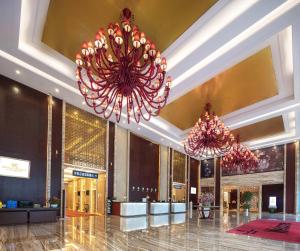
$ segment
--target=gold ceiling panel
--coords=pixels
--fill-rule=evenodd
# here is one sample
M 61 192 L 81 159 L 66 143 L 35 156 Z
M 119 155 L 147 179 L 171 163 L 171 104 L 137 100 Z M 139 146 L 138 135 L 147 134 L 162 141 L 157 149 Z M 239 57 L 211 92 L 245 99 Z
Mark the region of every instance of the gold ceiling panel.
M 188 2 L 181 0 L 153 0 L 149 1 L 143 0 L 87 0 L 83 1 L 75 0 L 51 0 L 49 5 L 48 14 L 46 19 L 42 41 L 49 46 L 74 61 L 76 53 L 80 50 L 81 43 L 86 40 L 93 40 L 96 32 L 100 27 L 107 28 L 108 23 L 119 21 L 120 15 L 123 8 L 128 7 L 134 14 L 134 21 L 158 47 L 162 51 L 168 47 L 201 16 L 213 5 L 218 1 L 216 0 L 189 0 Z
M 212 105 L 212 109 L 217 115 L 222 116 L 274 96 L 278 94 L 278 89 L 272 61 L 272 55 L 271 48 L 267 47 L 238 64 L 223 72 L 174 101 L 168 105 L 161 111 L 160 116 L 179 128 L 184 130 L 193 127 L 203 111 L 205 103 L 210 102 Z
M 285 132 L 284 125 L 284 124 L 282 116 L 278 116 L 270 119 L 259 122 L 243 127 L 233 130 L 232 132 L 235 136 L 239 133 L 241 140 L 241 142 L 262 138 L 275 135 L 281 133 Z

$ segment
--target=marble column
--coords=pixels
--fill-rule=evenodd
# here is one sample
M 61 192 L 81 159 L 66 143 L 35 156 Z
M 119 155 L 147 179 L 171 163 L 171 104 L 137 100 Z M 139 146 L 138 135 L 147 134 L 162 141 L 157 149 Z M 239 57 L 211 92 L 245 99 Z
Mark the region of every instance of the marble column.
M 161 145 L 160 146 L 160 163 L 159 182 L 159 200 L 169 201 L 168 200 L 168 182 L 169 176 L 168 177 L 169 158 L 169 152 L 168 147 Z
M 128 130 L 122 128 L 116 125 L 115 130 L 115 148 L 114 161 L 115 165 L 114 174 L 114 197 L 118 200 L 123 201 L 127 201 L 128 199 L 128 188 L 129 166 L 129 134 Z

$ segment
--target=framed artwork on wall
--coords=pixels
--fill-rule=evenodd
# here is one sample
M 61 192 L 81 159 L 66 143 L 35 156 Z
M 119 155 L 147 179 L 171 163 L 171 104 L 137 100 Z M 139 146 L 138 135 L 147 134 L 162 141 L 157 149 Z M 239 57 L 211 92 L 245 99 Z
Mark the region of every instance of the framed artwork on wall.
M 30 161 L 28 160 L 17 159 L 8 157 L 0 156 L 0 175 L 2 176 L 20 178 L 30 178 Z

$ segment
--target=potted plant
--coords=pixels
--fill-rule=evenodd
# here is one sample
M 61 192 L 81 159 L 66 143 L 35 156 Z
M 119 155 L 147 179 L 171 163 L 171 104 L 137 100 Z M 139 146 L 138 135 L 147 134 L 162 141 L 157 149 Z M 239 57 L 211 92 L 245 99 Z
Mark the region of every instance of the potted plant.
M 55 197 L 50 198 L 48 202 L 49 202 L 51 208 L 58 208 L 60 205 L 60 199 L 59 198 L 54 196 Z
M 248 216 L 250 208 L 251 208 L 251 201 L 253 197 L 253 193 L 249 191 L 245 191 L 244 193 L 243 191 L 241 198 L 242 206 L 244 210 L 246 216 Z
M 208 218 L 210 214 L 210 207 L 211 205 L 214 201 L 214 195 L 211 193 L 201 193 L 199 197 L 199 204 L 201 207 L 202 213 L 202 217 L 204 218 Z

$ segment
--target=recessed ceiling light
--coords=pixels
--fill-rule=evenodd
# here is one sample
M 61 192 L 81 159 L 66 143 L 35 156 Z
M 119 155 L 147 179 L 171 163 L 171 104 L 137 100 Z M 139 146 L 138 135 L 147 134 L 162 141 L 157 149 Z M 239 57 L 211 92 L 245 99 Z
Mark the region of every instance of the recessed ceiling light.
M 82 101 L 82 105 L 85 105 L 87 103 L 84 101 Z
M 13 88 L 13 92 L 16 94 L 18 94 L 20 91 L 18 87 L 14 86 Z
M 18 70 L 14 71 L 17 72 L 15 73 L 19 75 L 21 72 Z
M 59 89 L 57 88 L 55 88 L 55 92 L 58 93 L 59 93 Z
M 122 123 L 125 124 L 127 122 L 124 120 L 122 120 Z
M 138 127 L 137 129 L 140 130 L 142 128 Z

